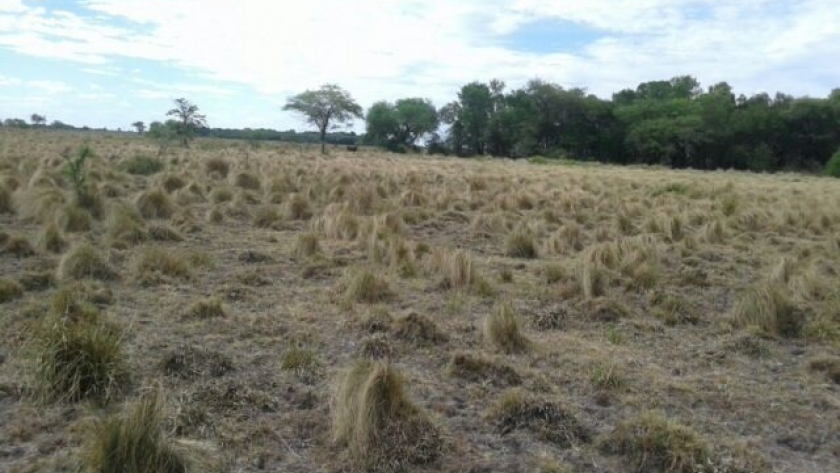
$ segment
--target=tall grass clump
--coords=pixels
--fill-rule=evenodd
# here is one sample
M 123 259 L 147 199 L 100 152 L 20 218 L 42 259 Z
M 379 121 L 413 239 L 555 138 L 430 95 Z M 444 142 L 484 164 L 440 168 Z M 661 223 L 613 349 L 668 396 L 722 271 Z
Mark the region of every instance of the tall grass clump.
M 490 313 L 484 318 L 483 332 L 486 341 L 501 351 L 509 354 L 522 353 L 528 351 L 531 347 L 531 342 L 521 333 L 518 321 L 513 308 L 509 303 L 501 303 Z
M 149 391 L 121 414 L 117 414 L 101 422 L 97 425 L 89 442 L 82 454 L 83 462 L 91 472 L 102 473 L 188 473 L 194 471 L 205 471 L 211 462 L 203 461 L 201 465 L 196 461 L 198 456 L 182 445 L 169 438 L 165 432 L 165 420 L 161 395 L 156 391 Z
M 37 358 L 37 377 L 42 387 L 45 400 L 76 402 L 85 399 L 107 402 L 120 392 L 128 377 L 125 354 L 122 349 L 121 336 L 114 325 L 102 319 L 96 309 L 79 300 L 65 301 L 53 301 L 53 310 L 36 329 L 34 335 Z M 70 298 L 76 297 L 69 293 Z
M 164 162 L 160 158 L 143 155 L 136 155 L 122 162 L 121 168 L 128 174 L 147 176 L 155 174 L 162 171 L 165 166 Z
M 803 315 L 790 300 L 783 287 L 776 283 L 767 282 L 749 289 L 740 296 L 732 312 L 732 317 L 737 325 L 743 327 L 754 326 L 768 334 L 794 338 L 800 334 L 804 323 Z
M 406 392 L 405 379 L 396 369 L 387 364 L 360 359 L 342 376 L 332 404 L 332 434 L 334 442 L 346 448 L 349 459 L 355 466 L 368 471 L 394 472 L 411 470 L 411 466 L 429 464 L 440 456 L 443 446 L 440 428 L 432 422 L 427 413 L 412 402 Z
M 94 247 L 87 243 L 80 243 L 66 253 L 61 260 L 58 269 L 58 279 L 92 279 L 106 281 L 114 279 L 118 276 L 115 270 L 109 265 L 105 259 Z
M 155 189 L 143 193 L 137 198 L 136 202 L 137 208 L 142 216 L 147 219 L 167 219 L 171 217 L 174 212 L 174 205 L 167 193 L 159 189 Z

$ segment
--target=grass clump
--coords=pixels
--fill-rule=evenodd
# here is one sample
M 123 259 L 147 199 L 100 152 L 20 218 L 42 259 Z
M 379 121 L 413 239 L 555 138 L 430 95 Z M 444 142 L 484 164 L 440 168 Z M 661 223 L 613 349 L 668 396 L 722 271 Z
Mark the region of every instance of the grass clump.
M 823 356 L 811 360 L 809 364 L 811 370 L 825 373 L 829 380 L 836 384 L 840 384 L 840 358 Z
M 257 209 L 252 221 L 253 225 L 259 228 L 271 228 L 277 223 L 281 221 L 281 217 L 275 206 L 264 206 Z
M 310 232 L 308 233 L 303 233 L 298 235 L 295 240 L 294 249 L 296 254 L 303 257 L 309 257 L 320 253 L 321 251 L 318 235 Z
M 12 195 L 10 191 L 4 186 L 0 186 L 0 214 L 10 214 L 14 213 L 14 209 Z
M 27 258 L 35 255 L 36 253 L 29 240 L 21 236 L 9 236 L 3 245 L 2 253 L 11 255 L 17 258 Z
M 60 253 L 64 251 L 67 246 L 67 242 L 58 226 L 55 222 L 49 222 L 43 226 L 37 237 L 36 244 L 38 248 L 45 252 Z
M 70 290 L 65 292 L 65 297 L 54 299 L 52 312 L 41 323 L 35 332 L 35 342 L 37 357 L 37 378 L 41 383 L 45 399 L 74 402 L 86 399 L 107 402 L 119 393 L 128 376 L 120 335 L 113 325 L 102 319 L 94 308 L 78 300 L 76 295 Z
M 387 364 L 360 359 L 342 377 L 332 407 L 332 436 L 334 441 L 345 448 L 350 461 L 362 470 L 384 472 L 411 471 L 411 466 L 429 464 L 439 457 L 443 448 L 441 431 L 425 412 L 411 401 L 405 391 L 405 379 L 395 368 Z
M 768 334 L 786 337 L 796 337 L 801 333 L 804 322 L 803 314 L 794 306 L 782 288 L 777 284 L 765 283 L 750 289 L 741 295 L 732 312 L 732 317 L 737 325 L 743 327 L 754 326 Z
M 698 473 L 708 471 L 707 467 L 713 462 L 712 449 L 700 435 L 688 427 L 666 419 L 655 413 L 648 412 L 622 422 L 598 443 L 604 453 L 625 455 L 634 466 L 635 471 L 674 473 Z
M 290 196 L 284 205 L 285 214 L 287 219 L 292 220 L 309 220 L 312 216 L 312 212 L 310 203 L 306 196 L 296 193 Z
M 80 233 L 89 231 L 92 227 L 93 223 L 93 218 L 89 212 L 73 204 L 66 204 L 61 209 L 57 216 L 57 222 L 64 231 L 71 233 Z
M 205 171 L 210 175 L 214 177 L 223 178 L 221 179 L 227 178 L 230 170 L 230 164 L 226 160 L 216 157 L 218 158 L 211 158 L 205 161 Z
M 313 349 L 295 345 L 286 350 L 281 359 L 281 369 L 287 371 L 293 372 L 299 376 L 311 375 L 317 373 L 321 367 L 321 362 L 316 353 Z
M 435 345 L 445 342 L 448 338 L 437 326 L 432 320 L 427 317 L 414 313 L 412 313 L 405 317 L 394 321 L 394 335 L 398 339 L 422 345 Z
M 509 234 L 505 242 L 505 254 L 510 257 L 516 258 L 533 259 L 538 258 L 538 252 L 534 237 L 528 232 L 521 230 L 517 230 Z
M 155 189 L 143 193 L 137 198 L 136 203 L 138 209 L 143 218 L 148 219 L 167 219 L 171 217 L 174 212 L 174 205 L 168 195 L 163 190 Z
M 161 248 L 153 247 L 146 249 L 138 255 L 135 261 L 134 268 L 140 282 L 145 285 L 152 285 L 163 282 L 169 279 L 188 280 L 191 275 L 189 266 L 186 261 L 175 255 Z
M 583 425 L 571 411 L 560 403 L 543 400 L 528 394 L 520 388 L 515 388 L 505 392 L 496 404 L 490 408 L 487 418 L 495 424 L 497 432 L 502 435 L 518 430 L 527 430 L 533 432 L 543 441 L 552 443 L 562 448 L 567 448 L 590 441 L 591 435 L 588 428 Z
M 369 336 L 362 340 L 359 346 L 358 354 L 360 358 L 372 360 L 388 360 L 394 357 L 395 353 L 394 349 L 386 337 L 382 334 L 374 334 L 376 335 Z
M 474 383 L 488 383 L 498 387 L 503 386 L 512 386 L 522 384 L 522 377 L 511 367 L 507 365 L 498 363 L 485 358 L 468 354 L 461 353 L 453 356 L 446 370 L 450 376 L 456 377 Z
M 105 259 L 94 247 L 87 243 L 80 243 L 63 256 L 58 267 L 58 279 L 62 280 L 73 279 L 92 279 L 104 281 L 112 280 L 118 277 L 116 271 L 109 265 Z
M 392 294 L 387 280 L 368 269 L 362 269 L 348 273 L 344 295 L 345 301 L 371 304 L 381 302 L 390 298 Z
M 150 225 L 147 231 L 148 236 L 151 240 L 161 242 L 179 242 L 184 241 L 184 238 L 178 231 L 167 225 L 157 224 Z
M 165 420 L 161 396 L 156 390 L 147 393 L 120 415 L 114 416 L 98 424 L 82 458 L 89 471 L 100 473 L 186 473 L 200 470 L 192 459 L 187 449 L 167 437 L 165 433 Z
M 234 183 L 236 186 L 244 189 L 258 191 L 261 187 L 261 183 L 260 179 L 256 176 L 247 172 L 243 172 L 236 175 L 234 179 Z
M 22 286 L 18 282 L 4 278 L 0 278 L 0 304 L 12 301 L 22 297 L 24 291 Z
M 590 372 L 590 380 L 594 387 L 600 390 L 607 391 L 614 391 L 623 387 L 626 381 L 621 372 L 620 366 L 614 362 L 600 362 L 595 364 Z
M 162 159 L 143 155 L 135 155 L 122 163 L 122 169 L 129 174 L 147 176 L 155 174 L 164 170 L 165 164 Z
M 146 240 L 148 235 L 144 228 L 142 217 L 137 209 L 126 205 L 119 205 L 112 208 L 105 222 L 106 234 L 111 243 L 123 247 L 140 243 Z
M 223 318 L 227 316 L 227 314 L 222 304 L 221 300 L 214 298 L 210 298 L 197 301 L 191 305 L 188 311 L 188 316 L 197 319 L 204 319 Z
M 484 318 L 483 332 L 485 340 L 490 344 L 505 353 L 511 354 L 527 352 L 531 347 L 531 343 L 520 331 L 519 324 L 513 308 L 509 303 L 500 304 L 490 313 Z

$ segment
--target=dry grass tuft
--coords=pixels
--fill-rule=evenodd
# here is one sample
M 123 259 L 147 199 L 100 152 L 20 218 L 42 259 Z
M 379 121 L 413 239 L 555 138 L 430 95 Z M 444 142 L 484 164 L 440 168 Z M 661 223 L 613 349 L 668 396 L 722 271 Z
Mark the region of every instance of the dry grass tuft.
M 9 214 L 14 213 L 14 207 L 13 203 L 12 194 L 5 186 L 0 186 L 0 214 Z
M 496 308 L 485 317 L 483 327 L 483 333 L 485 341 L 505 353 L 511 354 L 522 353 L 529 351 L 533 345 L 520 331 L 519 324 L 513 308 L 509 303 L 501 303 L 496 306 Z
M 78 280 L 83 279 L 92 279 L 104 281 L 108 281 L 118 278 L 118 274 L 107 262 L 105 258 L 91 245 L 86 243 L 80 243 L 66 253 L 59 264 L 57 276 L 61 280 L 74 279 Z
M 157 189 L 145 192 L 139 195 L 136 201 L 136 206 L 143 218 L 148 219 L 167 219 L 171 217 L 174 212 L 174 205 L 168 195 L 162 190 Z
M 225 160 L 221 158 L 216 157 L 205 160 L 205 170 L 207 174 L 213 177 L 224 179 L 228 176 L 230 169 L 230 164 Z
M 3 254 L 7 254 L 19 258 L 27 258 L 35 255 L 36 253 L 29 240 L 21 236 L 9 236 L 3 245 L 2 252 Z
M 3 277 L 0 281 L 0 304 L 9 302 L 22 297 L 25 289 L 17 282 Z
M 319 254 L 321 251 L 319 240 L 317 234 L 309 232 L 311 233 L 301 233 L 296 237 L 294 249 L 296 254 L 303 257 L 310 257 Z
M 210 319 L 227 317 L 227 314 L 220 299 L 213 298 L 199 300 L 192 304 L 188 310 L 187 315 L 188 317 L 198 319 Z
M 123 247 L 140 243 L 146 240 L 148 236 L 141 216 L 138 210 L 127 205 L 117 205 L 112 207 L 106 220 L 105 224 L 107 236 L 112 245 Z
M 252 220 L 253 225 L 260 228 L 270 228 L 282 220 L 280 214 L 275 206 L 265 206 L 257 209 Z
M 341 240 L 353 240 L 358 237 L 360 230 L 360 224 L 357 216 L 352 213 L 348 210 L 346 205 L 340 204 L 330 204 L 325 209 L 322 215 L 312 222 L 312 226 L 313 230 L 320 232 L 327 238 Z
M 462 353 L 453 356 L 447 368 L 447 373 L 451 376 L 459 378 L 474 383 L 489 383 L 496 387 L 515 386 L 522 383 L 522 377 L 511 367 L 504 364 L 498 363 L 486 358 Z
M 599 441 L 600 450 L 610 454 L 620 454 L 626 456 L 636 471 L 672 473 L 700 473 L 708 471 L 717 471 L 707 469 L 713 462 L 713 453 L 711 448 L 701 436 L 688 427 L 666 419 L 655 413 L 648 412 L 627 420 L 618 425 L 614 430 Z
M 364 360 L 358 361 L 343 375 L 332 405 L 332 433 L 334 442 L 346 447 L 350 461 L 358 467 L 367 471 L 388 472 L 409 471 L 411 466 L 429 464 L 442 455 L 443 443 L 440 428 L 432 422 L 427 414 L 410 400 L 405 392 L 405 379 L 396 369 L 386 364 Z
M 519 388 L 515 388 L 505 392 L 496 404 L 490 408 L 486 418 L 495 424 L 497 432 L 503 435 L 515 430 L 527 430 L 536 434 L 541 440 L 552 443 L 562 448 L 567 448 L 591 441 L 591 433 L 568 408 L 559 403 L 539 399 Z
M 295 193 L 290 196 L 284 205 L 284 211 L 288 220 L 309 220 L 312 216 L 311 204 L 308 198 L 302 194 Z
M 42 251 L 60 254 L 67 248 L 67 242 L 58 226 L 55 222 L 51 222 L 44 225 L 38 235 L 36 242 L 37 247 Z
M 779 335 L 786 337 L 796 337 L 801 333 L 804 322 L 804 315 L 795 307 L 786 294 L 785 290 L 777 284 L 767 282 L 759 285 L 748 290 L 740 296 L 732 312 L 733 319 L 738 326 L 743 327 L 754 326 L 769 334 Z
M 134 263 L 134 272 L 139 282 L 143 285 L 154 285 L 166 282 L 172 279 L 179 280 L 188 280 L 191 276 L 191 272 L 189 266 L 186 261 L 162 248 L 154 247 L 150 247 L 145 249 L 136 256 Z
M 261 183 L 260 178 L 252 174 L 245 172 L 243 172 L 236 175 L 234 179 L 234 184 L 238 187 L 249 190 L 257 191 L 261 189 Z
M 169 225 L 161 224 L 153 224 L 148 227 L 147 233 L 150 240 L 161 242 L 180 242 L 184 241 L 184 237 L 176 230 Z
M 98 424 L 83 454 L 83 462 L 90 471 L 101 473 L 187 473 L 193 471 L 211 471 L 213 462 L 208 460 L 212 458 L 206 450 L 196 455 L 184 445 L 166 437 L 162 395 L 158 391 L 152 390 L 145 394 L 122 414 L 114 416 Z
M 65 232 L 72 233 L 81 233 L 90 231 L 93 225 L 93 218 L 89 212 L 73 204 L 67 204 L 59 210 L 56 220 L 58 224 Z
M 108 402 L 121 391 L 128 378 L 128 373 L 120 335 L 114 326 L 101 318 L 96 310 L 75 300 L 77 296 L 70 291 L 61 300 L 53 299 L 53 311 L 39 325 L 34 334 L 37 357 L 37 377 L 43 389 L 45 399 L 74 402 L 86 399 Z
M 161 186 L 167 193 L 171 194 L 176 191 L 185 187 L 187 183 L 182 177 L 175 175 L 167 175 L 161 182 Z
M 437 345 L 445 342 L 449 339 L 430 318 L 414 313 L 412 313 L 405 317 L 397 320 L 393 324 L 394 336 L 398 339 L 421 345 Z
M 510 257 L 518 258 L 533 259 L 538 258 L 538 252 L 536 243 L 534 237 L 528 232 L 520 229 L 515 231 L 508 235 L 505 242 L 505 254 Z
M 350 303 L 354 302 L 371 304 L 381 302 L 390 298 L 392 294 L 388 281 L 371 270 L 365 268 L 348 271 L 345 277 L 344 290 L 344 300 Z

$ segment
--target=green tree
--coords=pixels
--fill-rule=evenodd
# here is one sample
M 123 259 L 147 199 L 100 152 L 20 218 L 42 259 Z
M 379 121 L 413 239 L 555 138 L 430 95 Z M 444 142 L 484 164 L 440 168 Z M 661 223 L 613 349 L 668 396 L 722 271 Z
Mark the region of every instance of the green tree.
M 838 149 L 829 160 L 826 165 L 825 171 L 827 175 L 838 178 L 840 178 L 840 149 Z
M 47 120 L 45 116 L 35 113 L 33 114 L 32 114 L 30 118 L 31 122 L 34 126 L 42 126 L 46 124 Z
M 174 99 L 175 107 L 167 112 L 165 116 L 170 116 L 175 117 L 175 132 L 183 147 L 189 148 L 189 143 L 193 138 L 198 130 L 207 126 L 205 115 L 199 113 L 199 107 L 184 98 Z
M 132 127 L 134 127 L 137 133 L 142 135 L 145 131 L 146 127 L 144 122 L 142 121 L 137 121 L 133 123 L 132 122 Z
M 394 105 L 387 102 L 378 102 L 370 108 L 366 117 L 367 133 L 368 140 L 374 143 L 396 151 L 403 151 L 414 148 L 418 139 L 433 132 L 438 128 L 439 122 L 437 111 L 429 99 L 416 98 L 398 99 Z
M 349 123 L 354 118 L 363 118 L 363 110 L 352 98 L 348 92 L 333 84 L 323 85 L 319 90 L 309 90 L 289 98 L 282 110 L 296 112 L 304 116 L 306 121 L 317 128 L 321 139 L 321 152 L 326 154 L 326 136 L 328 130 L 337 128 L 338 123 Z

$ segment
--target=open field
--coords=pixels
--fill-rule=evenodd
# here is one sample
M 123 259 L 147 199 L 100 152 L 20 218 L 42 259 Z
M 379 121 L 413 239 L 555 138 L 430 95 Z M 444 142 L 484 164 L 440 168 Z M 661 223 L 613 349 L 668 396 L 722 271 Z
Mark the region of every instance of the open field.
M 325 157 L 301 147 L 199 140 L 190 150 L 174 149 L 158 161 L 152 141 L 116 136 L 0 131 L 0 472 L 107 470 L 108 452 L 119 451 L 141 465 L 135 471 L 184 471 L 180 462 L 198 461 L 192 471 L 377 471 L 514 472 L 840 472 L 840 181 L 827 178 L 437 158 L 335 150 Z M 86 181 L 76 189 L 63 171 L 62 149 L 78 150 L 87 136 L 94 156 L 85 163 Z

